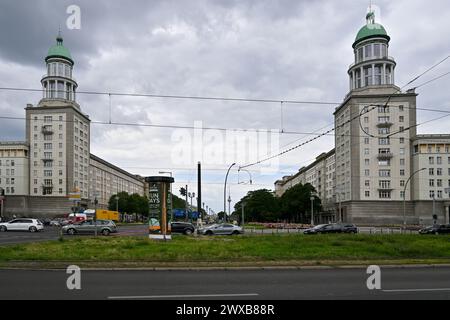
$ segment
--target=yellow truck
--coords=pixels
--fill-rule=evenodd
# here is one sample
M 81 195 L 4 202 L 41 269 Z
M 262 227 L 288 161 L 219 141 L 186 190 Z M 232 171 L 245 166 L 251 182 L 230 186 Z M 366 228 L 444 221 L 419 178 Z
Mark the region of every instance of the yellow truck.
M 105 210 L 101 209 L 97 209 L 96 212 L 96 218 L 99 220 L 111 220 L 115 222 L 118 222 L 119 220 L 119 212 L 115 211 Z

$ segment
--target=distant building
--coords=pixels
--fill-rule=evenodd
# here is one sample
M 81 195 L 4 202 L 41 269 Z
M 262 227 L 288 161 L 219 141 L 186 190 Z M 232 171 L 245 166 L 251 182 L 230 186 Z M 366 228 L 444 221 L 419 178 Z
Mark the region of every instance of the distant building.
M 107 209 L 110 197 L 123 191 L 131 194 L 136 193 L 142 196 L 146 194 L 144 188 L 145 183 L 143 177 L 131 174 L 124 170 L 92 154 L 90 155 L 89 178 L 89 199 L 93 199 L 97 198 L 98 203 L 97 207 L 100 208 Z
M 433 212 L 437 215 L 439 223 L 449 223 L 450 219 L 449 205 L 450 177 L 450 135 L 417 135 L 416 94 L 413 89 L 403 92 L 395 84 L 395 59 L 389 56 L 390 37 L 383 26 L 375 22 L 374 12 L 369 12 L 366 17 L 368 23 L 360 29 L 353 45 L 355 62 L 348 69 L 350 91 L 344 101 L 334 112 L 335 122 L 335 154 L 330 161 L 335 169 L 333 181 L 331 176 L 323 176 L 324 166 L 319 157 L 311 166 L 302 169 L 295 176 L 286 178 L 275 183 L 276 194 L 280 197 L 285 189 L 304 181 L 311 183 L 317 190 L 322 201 L 327 204 L 327 208 L 335 207 L 335 220 L 360 224 L 433 224 Z M 321 179 L 328 178 L 327 182 L 319 181 L 319 171 L 322 175 Z M 416 172 L 423 167 L 427 170 Z
M 26 108 L 26 142 L 0 142 L 0 187 L 5 189 L 6 196 L 4 215 L 33 216 L 43 216 L 70 213 L 75 207 L 82 208 L 92 207 L 97 194 L 100 208 L 105 208 L 111 195 L 121 191 L 143 195 L 145 186 L 142 178 L 131 174 L 90 153 L 90 117 L 83 113 L 80 106 L 76 101 L 76 93 L 78 85 L 73 76 L 74 61 L 69 51 L 63 44 L 63 38 L 59 35 L 56 39 L 56 44 L 50 48 L 45 59 L 47 72 L 41 80 L 43 96 L 37 106 L 28 104 Z M 80 199 L 76 202 L 69 201 L 70 197 Z
M 18 195 L 25 196 L 29 194 L 29 177 L 28 173 L 29 167 L 29 148 L 27 142 L 0 142 L 0 188 L 4 190 L 6 196 L 11 195 Z

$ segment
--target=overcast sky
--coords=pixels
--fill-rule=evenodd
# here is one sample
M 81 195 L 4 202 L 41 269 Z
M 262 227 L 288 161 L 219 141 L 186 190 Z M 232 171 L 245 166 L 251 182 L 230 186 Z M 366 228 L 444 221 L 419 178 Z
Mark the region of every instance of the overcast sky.
M 130 1 L 109 0 L 99 1 L 0 0 L 0 87 L 12 87 L 40 89 L 40 79 L 46 71 L 44 59 L 61 26 L 64 44 L 70 51 L 75 62 L 74 75 L 81 91 L 91 91 L 263 99 L 341 102 L 348 91 L 347 68 L 353 61 L 352 44 L 358 31 L 364 24 L 369 1 L 363 0 L 319 1 L 282 0 L 234 1 Z M 185 184 L 196 190 L 196 162 L 203 159 L 203 201 L 217 212 L 223 208 L 223 183 L 227 167 L 233 162 L 233 148 L 211 149 L 221 145 L 216 138 L 219 133 L 225 138 L 225 132 L 206 133 L 204 148 L 217 159 L 178 156 L 175 151 L 192 142 L 194 135 L 191 130 L 91 124 L 91 152 L 133 173 L 145 176 L 154 175 L 163 169 L 173 171 L 176 180 L 175 191 Z M 111 121 L 144 124 L 194 126 L 194 121 L 201 121 L 204 127 L 280 130 L 282 122 L 284 131 L 311 132 L 332 124 L 334 105 L 283 105 L 283 121 L 281 121 L 280 103 L 231 102 L 163 99 L 159 98 L 111 97 Z M 377 17 L 391 37 L 390 54 L 397 61 L 396 84 L 400 86 L 450 54 L 450 2 L 446 0 L 423 1 L 419 0 L 380 1 L 376 3 L 382 10 Z M 307 165 L 318 155 L 334 148 L 334 137 L 325 137 L 280 158 L 277 172 L 262 174 L 260 166 L 251 167 L 253 185 L 237 183 L 249 180 L 248 174 L 233 170 L 230 175 L 232 206 L 248 191 L 265 187 L 273 190 L 274 181 Z M 450 76 L 419 89 L 418 107 L 450 110 Z M 41 93 L 0 91 L 0 116 L 24 117 L 26 103 L 38 104 Z M 93 121 L 109 121 L 109 97 L 78 94 L 78 102 Z M 25 140 L 25 124 L 23 120 L 0 120 L 0 140 Z M 66 29 L 67 7 L 73 3 L 81 8 L 81 30 Z M 418 127 L 418 133 L 450 133 L 449 118 Z M 270 145 L 275 151 L 296 140 L 308 138 L 300 135 L 286 134 Z M 414 84 L 419 84 L 450 70 L 450 60 Z M 418 122 L 436 118 L 442 114 L 418 111 Z M 238 159 L 239 165 L 246 164 L 253 155 L 246 152 L 247 159 Z M 264 158 L 264 149 L 256 158 Z

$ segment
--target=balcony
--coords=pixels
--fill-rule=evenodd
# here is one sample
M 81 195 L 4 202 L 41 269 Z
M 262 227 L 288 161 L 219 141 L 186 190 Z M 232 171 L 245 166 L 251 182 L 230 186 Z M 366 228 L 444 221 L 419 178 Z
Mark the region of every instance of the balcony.
M 42 160 L 44 163 L 53 162 L 54 160 L 50 158 L 42 158 Z
M 385 152 L 387 153 L 379 153 L 377 157 L 379 161 L 380 160 L 389 160 L 393 158 L 394 157 L 393 153 L 389 152 Z
M 378 191 L 388 191 L 390 192 L 394 190 L 395 189 L 390 186 L 380 186 L 376 189 L 378 189 Z
M 388 128 L 392 126 L 393 124 L 392 122 L 388 121 L 383 121 L 385 122 L 381 122 L 377 123 L 377 127 L 380 128 Z
M 52 135 L 54 133 L 53 129 L 47 126 L 43 126 L 42 129 L 42 133 L 45 135 Z

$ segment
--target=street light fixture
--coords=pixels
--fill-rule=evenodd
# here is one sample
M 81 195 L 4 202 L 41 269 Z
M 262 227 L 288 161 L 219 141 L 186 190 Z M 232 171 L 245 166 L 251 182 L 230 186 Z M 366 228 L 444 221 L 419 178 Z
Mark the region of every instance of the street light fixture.
M 225 179 L 224 188 L 224 211 L 223 209 L 224 215 L 224 222 L 226 222 L 226 217 L 227 219 L 226 214 L 226 188 L 228 176 L 230 171 L 232 167 L 236 165 L 236 163 L 233 163 L 228 169 Z
M 406 230 L 406 191 L 408 184 L 414 175 L 418 173 L 427 169 L 428 168 L 422 168 L 412 173 L 406 182 L 405 185 L 403 193 L 403 222 L 404 230 Z

